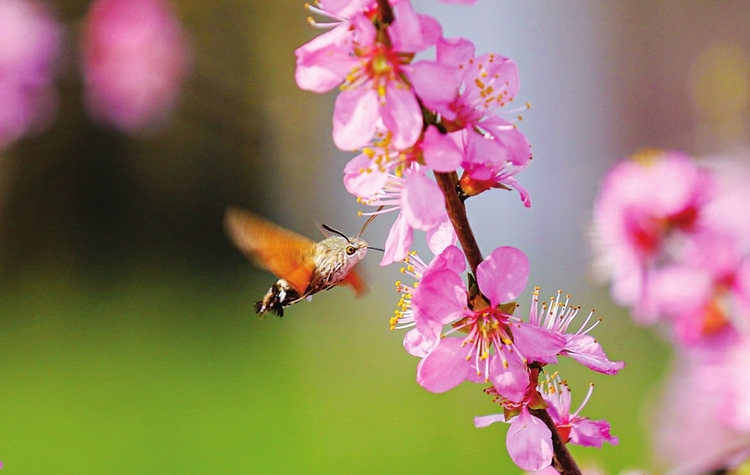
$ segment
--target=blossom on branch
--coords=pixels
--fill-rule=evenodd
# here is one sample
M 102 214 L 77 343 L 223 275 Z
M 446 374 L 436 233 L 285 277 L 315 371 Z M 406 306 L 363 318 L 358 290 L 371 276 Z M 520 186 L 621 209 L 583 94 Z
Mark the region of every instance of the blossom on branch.
M 478 382 L 492 382 L 500 394 L 511 400 L 521 400 L 529 383 L 527 364 L 533 361 L 552 362 L 565 345 L 564 337 L 535 325 L 529 325 L 512 316 L 515 306 L 512 302 L 525 288 L 529 270 L 528 260 L 522 252 L 512 247 L 499 247 L 477 268 L 476 283 L 479 287 L 468 289 L 455 268 L 442 268 L 422 277 L 416 293 L 410 298 L 418 331 L 420 327 L 432 330 L 432 334 L 421 333 L 420 346 L 424 346 L 424 340 L 432 339 L 434 348 L 422 358 L 418 366 L 417 379 L 420 385 L 433 392 L 447 391 L 466 380 Z M 434 329 L 441 329 L 448 324 L 452 329 L 444 334 L 437 334 Z M 457 253 L 456 247 L 448 247 L 445 252 Z
M 502 406 L 505 411 L 501 414 L 474 417 L 474 425 L 479 428 L 486 427 L 496 422 L 505 422 L 511 424 L 505 439 L 508 451 L 513 461 L 523 470 L 540 470 L 550 465 L 552 460 L 552 446 L 551 433 L 545 424 L 530 413 L 530 409 L 542 409 L 546 408 L 563 443 L 570 443 L 578 445 L 601 448 L 605 441 L 616 446 L 619 442 L 618 437 L 610 435 L 610 424 L 604 420 L 593 420 L 579 415 L 591 397 L 593 390 L 592 384 L 584 400 L 575 411 L 571 412 L 571 392 L 566 382 L 562 380 L 555 374 L 548 379 L 529 388 L 521 402 L 509 401 L 491 387 L 484 392 L 494 396 L 493 401 Z
M 402 150 L 414 145 L 422 132 L 422 112 L 404 66 L 410 62 L 414 54 L 433 45 L 442 34 L 440 25 L 432 17 L 417 14 L 407 0 L 401 0 L 392 7 L 396 18 L 391 25 L 379 25 L 378 10 L 367 3 L 355 2 L 361 9 L 342 8 L 338 14 L 318 7 L 309 8 L 333 19 L 333 29 L 297 49 L 297 82 L 300 88 L 317 92 L 326 92 L 341 84 L 341 91 L 336 100 L 333 118 L 333 141 L 341 150 L 354 150 L 364 148 L 379 134 L 389 133 L 394 148 Z

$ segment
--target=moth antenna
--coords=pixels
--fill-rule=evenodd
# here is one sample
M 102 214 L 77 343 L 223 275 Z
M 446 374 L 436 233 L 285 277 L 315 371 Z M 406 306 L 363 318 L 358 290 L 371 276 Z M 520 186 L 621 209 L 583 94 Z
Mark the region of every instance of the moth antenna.
M 357 234 L 358 239 L 363 233 L 369 224 L 375 219 L 378 214 L 377 213 L 383 209 L 385 205 L 381 205 L 367 220 L 362 227 L 358 235 Z
M 326 224 L 322 224 L 321 227 L 327 231 L 338 235 L 344 238 L 348 242 L 351 244 L 351 242 L 347 236 L 341 232 L 331 227 Z

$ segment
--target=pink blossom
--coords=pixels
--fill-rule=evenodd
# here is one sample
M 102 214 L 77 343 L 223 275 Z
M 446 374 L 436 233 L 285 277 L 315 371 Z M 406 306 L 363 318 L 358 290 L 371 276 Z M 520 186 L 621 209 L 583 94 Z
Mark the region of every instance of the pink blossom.
M 566 340 L 565 345 L 560 354 L 569 356 L 590 369 L 607 374 L 615 374 L 624 367 L 624 362 L 613 362 L 609 360 L 596 339 L 588 334 L 598 325 L 599 320 L 588 326 L 593 316 L 593 309 L 588 315 L 577 331 L 573 333 L 566 333 L 580 311 L 580 307 L 574 307 L 569 304 L 570 296 L 566 296 L 563 302 L 560 290 L 556 297 L 550 298 L 549 304 L 545 303 L 539 309 L 539 287 L 536 287 L 532 295 L 532 303 L 530 309 L 529 323 L 562 334 Z
M 483 295 L 471 296 L 459 274 L 453 269 L 441 269 L 424 276 L 419 284 L 419 292 L 412 295 L 411 302 L 418 328 L 422 319 L 427 320 L 426 327 L 449 325 L 453 327 L 419 363 L 417 379 L 422 386 L 433 392 L 446 391 L 466 380 L 479 381 L 491 381 L 499 393 L 511 401 L 521 400 L 529 383 L 527 363 L 534 361 L 553 361 L 564 345 L 564 338 L 559 334 L 517 321 L 510 316 L 516 305 L 507 303 L 519 295 L 526 285 L 529 269 L 528 261 L 522 251 L 509 247 L 499 247 L 477 268 L 477 283 Z M 453 337 L 458 333 L 464 333 L 465 337 Z
M 387 184 L 389 172 L 399 176 L 414 164 L 426 164 L 430 169 L 440 172 L 454 171 L 458 166 L 463 158 L 463 152 L 452 138 L 440 133 L 435 126 L 428 126 L 421 139 L 413 146 L 403 150 L 398 150 L 393 147 L 391 133 L 386 134 L 369 147 L 365 148 L 362 153 L 352 159 L 346 166 L 344 170 L 344 184 L 348 191 L 359 198 L 369 198 L 381 191 Z
M 530 159 L 530 149 L 522 134 L 507 120 L 498 121 L 500 110 L 515 99 L 519 88 L 519 79 L 516 64 L 510 59 L 494 53 L 488 53 L 475 58 L 473 43 L 463 38 L 439 39 L 436 46 L 437 61 L 420 61 L 410 66 L 411 72 L 410 77 L 419 96 L 425 106 L 441 115 L 441 124 L 450 132 L 465 129 L 475 129 L 489 135 L 505 147 L 507 159 L 517 165 L 525 164 Z M 527 107 L 507 112 L 504 114 L 516 114 Z M 507 134 L 512 134 L 514 138 L 503 137 Z M 440 77 L 441 81 L 435 81 L 434 77 Z
M 96 0 L 91 6 L 84 27 L 82 48 L 85 88 L 85 103 L 91 115 L 129 133 L 142 132 L 162 123 L 168 118 L 178 98 L 180 87 L 188 70 L 189 54 L 185 33 L 166 0 Z
M 673 473 L 708 473 L 720 469 L 732 469 L 750 457 L 750 422 L 748 397 L 750 385 L 747 368 L 750 344 L 746 338 L 742 340 L 724 343 L 722 352 L 719 348 L 683 347 L 679 349 L 672 373 L 663 389 L 658 406 L 652 409 L 649 419 L 654 436 L 654 452 Z
M 515 178 L 516 174 L 520 172 L 530 164 L 529 145 L 524 135 L 518 129 L 513 128 L 501 134 L 496 138 L 489 134 L 481 135 L 473 130 L 465 130 L 461 132 L 456 132 L 463 140 L 465 155 L 460 165 L 465 169 L 460 179 L 461 190 L 468 196 L 473 196 L 492 188 L 506 189 L 514 189 L 518 191 L 522 201 L 527 208 L 531 206 L 530 194 Z M 486 120 L 482 126 L 489 128 L 502 129 L 507 123 L 499 117 Z M 527 156 L 527 160 L 515 160 L 520 156 Z
M 6 0 L 0 3 L 0 99 L 0 150 L 27 134 L 41 131 L 50 123 L 56 111 L 57 105 L 57 97 L 53 83 L 56 71 L 56 61 L 59 55 L 63 38 L 63 31 L 42 5 L 32 1 L 20 0 Z
M 750 376 L 747 371 L 750 364 L 750 338 L 749 334 L 743 334 L 741 338 L 723 347 L 715 365 L 703 367 L 703 375 L 712 384 L 712 389 L 720 396 L 721 401 L 717 408 L 717 414 L 721 423 L 738 433 L 750 436 Z
M 593 385 L 589 389 L 587 396 L 575 412 L 571 413 L 571 404 L 570 391 L 566 383 L 560 380 L 559 375 L 555 376 L 537 385 L 537 391 L 528 390 L 522 402 L 509 401 L 492 390 L 485 391 L 489 394 L 496 395 L 495 399 L 506 411 L 502 414 L 475 417 L 475 427 L 481 428 L 497 422 L 508 422 L 511 426 L 507 434 L 506 443 L 512 459 L 521 468 L 527 470 L 539 470 L 551 464 L 551 454 L 552 438 L 551 433 L 544 423 L 529 413 L 529 408 L 546 407 L 560 437 L 564 443 L 601 448 L 605 441 L 616 446 L 619 441 L 617 437 L 610 435 L 610 425 L 604 420 L 591 420 L 579 414 L 588 401 L 592 393 Z M 537 399 L 541 396 L 543 404 Z
M 685 344 L 709 343 L 715 340 L 717 345 L 722 345 L 726 336 L 744 332 L 750 328 L 750 259 L 739 252 L 738 242 L 730 236 L 700 234 L 686 246 L 686 253 L 678 263 L 667 264 L 652 272 L 647 291 L 648 300 L 659 314 L 670 319 L 674 327 L 674 335 L 678 342 Z
M 642 323 L 652 323 L 658 316 L 646 294 L 647 283 L 656 264 L 664 260 L 666 252 L 675 252 L 671 243 L 678 244 L 683 236 L 689 236 L 699 230 L 704 207 L 714 193 L 712 182 L 708 173 L 694 164 L 687 155 L 675 152 L 646 152 L 632 159 L 622 162 L 610 171 L 605 179 L 594 209 L 594 243 L 600 256 L 598 264 L 601 273 L 612 280 L 612 294 L 615 301 L 622 305 L 634 306 L 634 316 Z
M 370 9 L 354 12 L 347 10 L 348 17 L 334 15 L 321 9 L 317 12 L 336 19 L 334 29 L 297 49 L 297 83 L 301 88 L 317 92 L 324 92 L 342 83 L 341 91 L 336 101 L 333 118 L 333 141 L 341 150 L 356 150 L 368 145 L 375 136 L 390 133 L 390 139 L 397 150 L 407 149 L 416 142 L 422 132 L 422 112 L 414 92 L 406 78 L 408 72 L 403 68 L 411 59 L 411 54 L 425 49 L 435 43 L 441 35 L 440 25 L 433 18 L 415 13 L 408 0 L 401 0 L 393 5 L 395 20 L 387 29 L 388 40 L 384 40 L 373 22 L 376 10 Z
M 401 176 L 383 173 L 377 170 L 369 173 L 361 171 L 359 165 L 367 161 L 361 154 L 351 162 L 345 170 L 345 185 L 356 194 L 374 190 L 383 182 L 382 188 L 370 197 L 359 197 L 359 201 L 366 205 L 378 207 L 377 211 L 363 214 L 373 215 L 398 211 L 399 215 L 392 226 L 384 246 L 385 251 L 380 265 L 387 265 L 404 259 L 410 250 L 413 239 L 413 230 L 418 229 L 433 234 L 433 242 L 444 248 L 447 242 L 455 241 L 452 227 L 446 226 L 449 220 L 445 207 L 445 198 L 438 185 L 424 174 L 424 170 L 415 164 L 404 170 Z
M 498 112 L 516 97 L 519 86 L 518 70 L 514 62 L 508 58 L 495 54 L 486 54 L 475 58 L 473 43 L 463 38 L 438 40 L 436 51 L 437 61 L 420 61 L 411 66 L 411 78 L 422 103 L 428 108 L 440 114 L 441 125 L 450 132 L 462 131 L 460 138 L 465 150 L 465 157 L 461 164 L 464 169 L 464 174 L 461 179 L 462 190 L 470 197 L 491 188 L 514 188 L 519 191 L 526 206 L 531 204 L 525 189 L 518 184 L 513 176 L 527 166 L 531 158 L 530 147 L 526 137 L 515 126 L 513 122 L 499 116 Z M 515 114 L 526 107 L 504 113 Z M 440 77 L 441 81 L 435 81 L 434 77 Z
M 421 357 L 426 356 L 425 345 L 431 350 L 437 343 L 443 325 L 433 324 L 430 320 L 424 319 L 415 320 L 411 302 L 414 295 L 420 292 L 419 282 L 431 273 L 447 269 L 459 274 L 465 271 L 466 263 L 464 255 L 460 249 L 453 245 L 449 245 L 427 264 L 413 251 L 403 260 L 405 264 L 401 272 L 415 279 L 414 283 L 410 285 L 400 281 L 396 281 L 396 288 L 402 295 L 394 316 L 391 320 L 391 329 L 401 329 L 413 327 L 419 325 L 405 337 L 404 346 L 410 354 Z
M 715 233 L 729 235 L 733 237 L 740 252 L 745 255 L 750 254 L 750 219 L 742 219 L 736 210 L 745 210 L 750 209 L 750 189 L 747 185 L 750 181 L 750 166 L 748 162 L 748 155 L 750 151 L 746 150 L 734 157 L 718 157 L 710 161 L 703 162 L 710 173 L 716 189 L 711 198 L 702 210 L 703 226 Z
M 602 448 L 604 441 L 616 446 L 619 441 L 617 437 L 610 435 L 610 424 L 603 420 L 592 420 L 580 415 L 581 410 L 585 407 L 593 392 L 593 383 L 590 387 L 588 394 L 575 412 L 571 413 L 571 392 L 566 383 L 557 376 L 544 382 L 541 393 L 543 398 L 548 404 L 548 412 L 564 442 L 569 442 L 577 445 Z
M 511 401 L 503 396 L 493 387 L 485 389 L 485 393 L 494 396 L 493 401 L 501 405 L 505 411 L 501 414 L 474 417 L 474 426 L 481 429 L 497 422 L 506 422 L 510 424 L 506 437 L 506 446 L 511 459 L 521 468 L 525 470 L 539 470 L 551 465 L 553 454 L 552 433 L 543 421 L 531 415 L 530 409 L 541 409 L 546 407 L 546 403 L 542 400 L 537 388 L 538 370 L 534 370 L 531 382 L 522 399 L 518 401 Z

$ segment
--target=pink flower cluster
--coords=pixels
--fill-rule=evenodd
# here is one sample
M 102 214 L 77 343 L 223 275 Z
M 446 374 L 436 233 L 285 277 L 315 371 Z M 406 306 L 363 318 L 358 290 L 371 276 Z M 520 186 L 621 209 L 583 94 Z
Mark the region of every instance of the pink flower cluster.
M 678 369 L 665 394 L 665 401 L 655 424 L 657 452 L 671 461 L 681 461 L 681 470 L 697 473 L 731 468 L 750 454 L 750 378 L 747 371 L 750 353 L 750 190 L 747 186 L 750 170 L 746 158 L 700 163 L 681 152 L 647 151 L 617 165 L 606 176 L 594 210 L 595 244 L 599 253 L 599 270 L 612 281 L 612 296 L 617 303 L 630 307 L 635 321 L 644 324 L 662 323 L 677 348 Z
M 85 103 L 91 115 L 128 133 L 144 131 L 164 120 L 173 108 L 187 69 L 189 55 L 184 33 L 165 0 L 95 0 L 85 20 L 82 44 Z M 0 4 L 0 150 L 26 135 L 43 130 L 52 122 L 57 111 L 58 100 L 54 84 L 64 48 L 65 30 L 44 7 L 32 0 L 3 0 Z
M 497 53 L 476 54 L 474 45 L 465 38 L 443 38 L 441 26 L 434 18 L 415 12 L 408 0 L 322 0 L 306 8 L 329 21 L 312 25 L 329 30 L 296 50 L 296 81 L 302 89 L 323 93 L 339 87 L 333 114 L 333 142 L 343 150 L 360 152 L 344 167 L 344 185 L 362 204 L 378 208 L 368 215 L 398 212 L 386 241 L 381 266 L 405 260 L 405 272 L 416 280 L 410 284 L 396 283 L 402 295 L 391 328 L 410 328 L 403 339 L 406 351 L 419 358 L 417 382 L 431 392 L 445 392 L 466 381 L 492 385 L 487 390 L 504 409 L 504 415 L 477 419 L 477 427 L 501 419 L 511 423 L 507 445 L 512 458 L 522 469 L 535 470 L 549 466 L 553 460 L 552 431 L 532 411 L 548 408 L 562 441 L 593 446 L 617 442 L 605 421 L 591 421 L 571 411 L 568 387 L 558 379 L 543 388 L 538 385 L 539 371 L 565 355 L 600 373 L 616 374 L 624 363 L 609 361 L 598 342 L 589 334 L 596 325 L 590 314 L 577 331 L 568 331 L 579 311 L 559 294 L 540 308 L 535 290 L 528 320 L 519 317 L 514 300 L 526 289 L 530 265 L 522 250 L 500 246 L 467 275 L 465 253 L 455 246 L 457 237 L 446 207 L 446 192 L 433 177 L 449 177 L 460 200 L 494 188 L 517 190 L 525 206 L 530 206 L 530 196 L 514 177 L 531 162 L 530 144 L 516 126 L 519 112 L 527 108 L 507 109 L 519 92 L 519 74 L 514 61 Z M 429 248 L 436 257 L 427 264 L 412 251 L 414 229 L 425 232 Z M 434 48 L 434 59 L 414 60 L 416 54 Z
M 600 260 L 600 269 L 612 282 L 612 296 L 618 304 L 632 307 L 634 319 L 641 323 L 669 322 L 675 341 L 690 345 L 715 341 L 748 330 L 750 326 L 750 219 L 742 216 L 750 206 L 750 195 L 745 181 L 750 175 L 746 168 L 726 163 L 712 167 L 699 165 L 687 155 L 676 152 L 647 151 L 618 165 L 606 177 L 594 210 L 594 234 Z
M 605 374 L 616 374 L 625 364 L 608 360 L 599 343 L 589 333 L 599 323 L 591 321 L 594 312 L 589 314 L 577 331 L 568 332 L 579 311 L 558 293 L 548 304 L 539 305 L 539 288 L 535 289 L 528 319 L 524 320 L 517 315 L 517 306 L 514 301 L 526 287 L 529 271 L 528 259 L 520 250 L 510 247 L 498 247 L 477 268 L 476 281 L 467 287 L 460 274 L 465 270 L 465 257 L 456 246 L 449 246 L 428 265 L 412 253 L 404 271 L 417 280 L 410 286 L 400 282 L 396 286 L 403 295 L 396 315 L 391 322 L 392 327 L 411 328 L 404 338 L 404 346 L 409 353 L 422 359 L 417 368 L 417 382 L 430 392 L 444 392 L 465 381 L 492 384 L 490 391 L 505 410 L 503 415 L 477 419 L 477 426 L 489 425 L 487 421 L 505 420 L 512 423 L 507 438 L 508 453 L 517 465 L 526 470 L 537 470 L 548 466 L 552 461 L 551 434 L 543 423 L 529 414 L 528 409 L 549 407 L 561 426 L 570 423 L 569 400 L 553 404 L 539 394 L 537 382 L 539 370 L 549 364 L 557 363 L 557 356 L 568 356 L 589 368 Z M 600 446 L 604 440 L 616 445 L 617 439 L 609 436 L 609 426 L 602 420 L 602 431 L 584 436 L 567 437 L 565 441 L 582 445 Z
M 307 8 L 329 21 L 313 25 L 330 30 L 297 49 L 296 79 L 300 88 L 316 92 L 327 92 L 338 86 L 341 91 L 336 100 L 333 117 L 333 142 L 343 150 L 362 150 L 344 169 L 344 185 L 363 204 L 378 208 L 374 213 L 399 212 L 386 241 L 382 265 L 402 261 L 412 246 L 414 229 L 426 232 L 430 248 L 437 253 L 455 241 L 441 192 L 430 173 L 461 172 L 460 185 L 464 196 L 475 195 L 491 188 L 517 189 L 526 207 L 530 205 L 530 196 L 514 177 L 529 164 L 531 157 L 529 142 L 515 126 L 518 117 L 508 118 L 523 109 L 503 110 L 517 96 L 519 84 L 517 67 L 512 60 L 498 54 L 476 55 L 474 45 L 465 38 L 443 38 L 441 25 L 432 17 L 415 12 L 408 0 L 391 1 L 393 19 L 382 18 L 384 12 L 375 0 L 328 1 Z M 435 60 L 413 61 L 415 53 L 435 48 Z
M 593 393 L 592 384 L 585 399 L 575 411 L 571 413 L 571 392 L 567 384 L 556 374 L 548 380 L 538 384 L 522 404 L 514 403 L 500 395 L 492 388 L 485 391 L 495 397 L 495 401 L 505 409 L 503 414 L 475 417 L 475 427 L 481 428 L 497 422 L 506 422 L 510 424 L 506 440 L 506 446 L 511 457 L 520 467 L 529 470 L 539 470 L 549 466 L 548 461 L 553 451 L 550 429 L 538 419 L 532 416 L 528 409 L 547 408 L 557 431 L 564 442 L 584 446 L 601 448 L 605 441 L 616 446 L 619 442 L 618 438 L 610 434 L 610 424 L 603 420 L 592 420 L 579 414 Z M 540 446 L 542 450 L 534 450 Z

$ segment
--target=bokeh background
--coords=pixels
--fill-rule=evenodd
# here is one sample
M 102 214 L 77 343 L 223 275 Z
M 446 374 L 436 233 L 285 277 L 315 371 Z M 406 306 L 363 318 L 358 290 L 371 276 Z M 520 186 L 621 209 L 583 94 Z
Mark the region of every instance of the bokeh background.
M 289 310 L 284 318 L 258 319 L 251 308 L 275 278 L 249 264 L 224 236 L 221 217 L 227 204 L 246 207 L 312 238 L 319 235 L 316 225 L 324 222 L 354 235 L 363 221 L 341 182 L 342 167 L 351 155 L 334 150 L 330 137 L 333 94 L 321 96 L 299 91 L 294 84 L 294 49 L 315 36 L 302 1 L 174 0 L 172 5 L 190 40 L 191 66 L 171 120 L 160 129 L 133 136 L 89 118 L 84 109 L 77 48 L 89 1 L 61 0 L 47 4 L 67 27 L 56 117 L 49 128 L 0 150 L 0 459 L 7 474 L 233 473 L 419 473 L 518 472 L 505 453 L 505 426 L 474 429 L 472 417 L 498 411 L 476 385 L 464 385 L 443 395 L 428 394 L 415 383 L 416 360 L 403 352 L 400 332 L 389 331 L 388 320 L 398 300 L 392 283 L 401 276 L 396 267 L 379 268 L 377 256 L 365 260 L 372 291 L 359 301 L 346 289 L 335 289 Z M 585 415 L 609 420 L 621 444 L 601 450 L 572 448 L 580 464 L 601 466 L 612 474 L 634 466 L 654 472 L 661 466 L 649 451 L 649 408 L 670 365 L 669 349 L 651 330 L 633 327 L 625 311 L 609 303 L 607 289 L 592 278 L 587 229 L 600 178 L 614 162 L 645 146 L 682 149 L 699 155 L 726 153 L 746 146 L 750 40 L 750 4 L 742 0 L 584 1 L 561 2 L 480 0 L 473 8 L 444 5 L 435 0 L 413 0 L 417 10 L 439 17 L 446 36 L 466 36 L 476 43 L 478 52 L 497 52 L 516 59 L 522 76 L 520 101 L 532 104 L 521 125 L 533 145 L 534 163 L 518 177 L 532 194 L 533 208 L 525 210 L 515 194 L 496 191 L 468 200 L 469 215 L 484 253 L 501 244 L 524 249 L 533 264 L 530 286 L 541 285 L 543 297 L 562 289 L 585 309 L 593 307 L 604 321 L 595 332 L 610 358 L 627 362 L 617 377 L 599 376 L 567 362 L 560 367 L 578 404 L 591 381 L 597 386 Z M 376 219 L 365 235 L 374 246 L 383 244 L 392 217 Z M 525 309 L 530 290 L 519 300 Z

